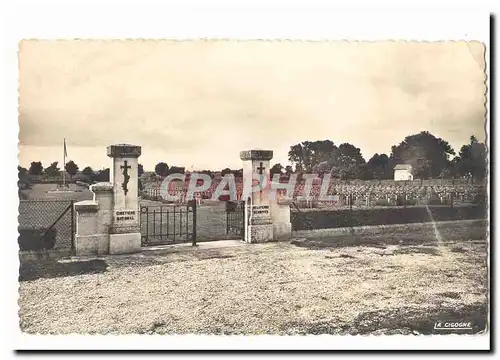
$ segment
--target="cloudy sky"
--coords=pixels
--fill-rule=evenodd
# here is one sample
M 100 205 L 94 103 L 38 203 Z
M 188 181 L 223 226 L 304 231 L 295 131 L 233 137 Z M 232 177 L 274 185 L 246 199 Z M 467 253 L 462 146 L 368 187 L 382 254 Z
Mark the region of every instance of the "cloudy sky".
M 27 167 L 31 161 L 41 160 L 47 166 L 53 161 L 62 162 L 62 137 L 67 139 L 69 157 L 82 167 L 88 165 L 98 169 L 109 165 L 105 146 L 116 143 L 130 143 L 143 146 L 140 161 L 150 171 L 159 160 L 196 169 L 240 168 L 239 150 L 255 148 L 275 150 L 274 161 L 286 164 L 289 146 L 301 141 L 330 139 L 335 143 L 349 142 L 360 148 L 366 161 L 376 152 L 389 154 L 391 145 L 399 143 L 405 136 L 426 130 L 449 141 L 457 151 L 473 134 L 484 140 L 485 97 L 484 50 L 480 43 L 452 42 L 424 43 L 400 42 L 356 43 L 342 42 L 259 41 L 25 41 L 20 44 L 19 124 L 20 164 Z

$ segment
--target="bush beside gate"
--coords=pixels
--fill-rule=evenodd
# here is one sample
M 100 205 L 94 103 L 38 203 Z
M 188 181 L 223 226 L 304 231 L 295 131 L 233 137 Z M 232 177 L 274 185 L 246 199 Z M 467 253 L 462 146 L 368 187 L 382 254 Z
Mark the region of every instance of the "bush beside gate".
M 50 250 L 54 248 L 56 242 L 57 234 L 57 229 L 53 228 L 49 229 L 37 228 L 39 229 L 19 229 L 18 243 L 21 251 L 33 251 Z

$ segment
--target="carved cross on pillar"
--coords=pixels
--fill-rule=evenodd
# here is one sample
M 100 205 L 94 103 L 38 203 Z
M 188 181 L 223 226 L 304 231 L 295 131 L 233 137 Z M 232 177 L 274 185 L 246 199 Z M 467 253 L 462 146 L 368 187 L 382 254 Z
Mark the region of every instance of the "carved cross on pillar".
M 260 161 L 260 166 L 256 168 L 258 169 L 256 170 L 259 170 L 259 174 L 261 175 L 260 178 L 260 191 L 262 194 L 263 180 L 263 170 L 265 170 L 265 167 L 263 167 L 263 163 L 261 162 Z
M 256 169 L 259 170 L 259 174 L 261 175 L 263 174 L 263 170 L 265 170 L 265 167 L 263 167 L 263 163 L 261 162 L 260 161 L 260 166 Z
M 128 187 L 127 186 L 130 179 L 130 175 L 128 173 L 128 169 L 132 169 L 130 168 L 132 167 L 127 164 L 127 160 L 125 160 L 123 166 L 120 166 L 121 169 L 123 169 L 124 181 L 122 184 L 122 189 L 124 190 L 124 194 L 127 195 L 128 189 Z

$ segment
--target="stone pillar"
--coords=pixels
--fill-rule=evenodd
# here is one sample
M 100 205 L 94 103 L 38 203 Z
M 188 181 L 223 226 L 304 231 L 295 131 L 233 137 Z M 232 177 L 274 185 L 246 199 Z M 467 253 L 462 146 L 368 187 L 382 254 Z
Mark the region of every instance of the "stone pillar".
M 113 184 L 109 182 L 101 182 L 90 186 L 90 190 L 94 193 L 94 201 L 96 201 L 98 205 L 98 209 L 97 213 L 98 217 L 97 227 L 98 243 L 98 254 L 109 254 L 109 241 L 110 239 L 109 234 L 113 219 Z
M 280 240 L 288 240 L 292 238 L 292 234 L 291 213 L 290 207 L 291 201 L 283 199 L 284 200 L 273 201 L 271 200 L 270 206 L 271 216 L 273 227 L 273 239 L 277 241 Z
M 110 229 L 109 250 L 109 254 L 119 254 L 137 252 L 141 250 L 140 220 L 138 198 L 138 158 L 141 154 L 141 147 L 127 144 L 112 145 L 107 147 L 107 155 L 113 159 L 113 162 L 110 173 L 110 179 L 113 186 L 113 198 L 112 221 Z
M 109 253 L 109 232 L 112 219 L 112 194 L 113 188 L 111 183 L 98 183 L 90 186 L 90 190 L 95 194 L 93 200 L 80 201 L 74 204 L 76 216 L 75 252 L 77 256 L 94 255 L 103 255 Z
M 99 236 L 97 235 L 98 219 L 98 205 L 96 201 L 92 200 L 84 200 L 86 201 L 81 201 L 74 204 L 74 208 L 76 213 L 75 249 L 76 255 L 80 256 L 91 255 L 98 255 L 98 250 Z
M 270 161 L 273 156 L 273 152 L 269 150 L 250 150 L 240 152 L 240 158 L 244 161 L 243 170 L 243 176 L 245 187 L 252 184 L 251 178 L 259 181 L 264 180 L 265 182 L 261 189 L 255 188 L 250 189 L 244 188 L 244 192 L 248 209 L 245 213 L 246 230 L 245 237 L 245 241 L 251 243 L 259 243 L 273 241 L 273 226 L 270 212 L 269 189 L 268 184 L 270 180 Z

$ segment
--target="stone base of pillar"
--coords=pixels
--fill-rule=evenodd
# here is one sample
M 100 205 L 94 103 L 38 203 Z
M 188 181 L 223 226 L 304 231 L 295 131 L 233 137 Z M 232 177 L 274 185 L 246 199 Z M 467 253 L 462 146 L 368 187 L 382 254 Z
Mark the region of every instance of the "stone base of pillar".
M 75 235 L 75 252 L 77 256 L 101 255 L 108 254 L 109 249 L 108 248 L 109 234 L 96 234 L 94 235 Z
M 248 230 L 247 243 L 261 243 L 270 242 L 274 240 L 273 229 L 273 224 L 261 224 L 257 225 L 249 225 Z
M 121 233 L 119 234 L 109 234 L 109 254 L 125 254 L 139 252 L 141 251 L 141 233 Z
M 278 241 L 281 240 L 290 240 L 292 237 L 292 226 L 290 222 L 283 222 L 281 223 L 275 223 L 273 224 L 273 228 L 274 240 Z
M 292 237 L 292 226 L 290 220 L 290 202 L 285 200 L 278 203 L 271 203 L 270 207 L 273 226 L 274 238 L 275 241 L 284 240 L 290 240 Z

